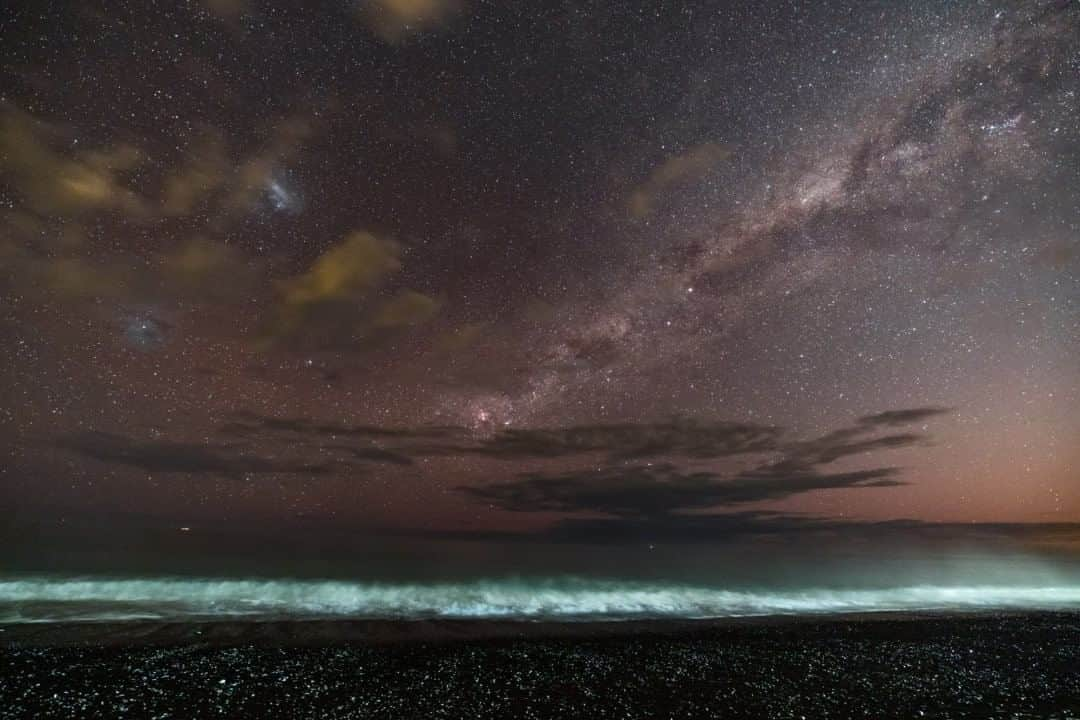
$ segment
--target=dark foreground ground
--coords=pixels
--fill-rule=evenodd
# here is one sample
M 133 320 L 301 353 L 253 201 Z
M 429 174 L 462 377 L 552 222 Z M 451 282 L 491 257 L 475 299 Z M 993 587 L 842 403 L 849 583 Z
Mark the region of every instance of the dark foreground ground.
M 0 718 L 277 718 L 714 718 L 1080 718 L 1080 614 L 1016 614 L 957 617 L 850 618 L 812 621 L 641 623 L 554 625 L 452 622 L 382 623 L 259 623 L 6 626 L 0 633 Z

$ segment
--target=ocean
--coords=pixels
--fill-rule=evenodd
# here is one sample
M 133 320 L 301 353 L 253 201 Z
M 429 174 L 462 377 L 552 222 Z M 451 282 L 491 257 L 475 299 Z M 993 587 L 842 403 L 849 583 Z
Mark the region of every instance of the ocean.
M 56 577 L 33 575 L 0 578 L 0 623 L 150 620 L 201 621 L 215 620 L 354 619 L 422 620 L 435 619 L 578 621 L 653 619 L 696 619 L 778 615 L 814 615 L 883 612 L 1005 610 L 1080 610 L 1080 579 L 1064 576 L 1019 578 L 1009 583 L 999 581 L 902 584 L 870 587 L 832 586 L 729 588 L 719 585 L 574 577 L 501 578 L 453 582 L 404 583 L 275 578 L 139 577 Z

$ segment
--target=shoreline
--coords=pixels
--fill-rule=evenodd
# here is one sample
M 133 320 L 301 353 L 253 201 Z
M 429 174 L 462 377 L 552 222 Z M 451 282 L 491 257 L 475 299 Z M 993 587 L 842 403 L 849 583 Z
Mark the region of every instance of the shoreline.
M 442 618 L 400 619 L 276 618 L 205 620 L 174 620 L 80 621 L 0 623 L 0 647 L 62 647 L 69 646 L 130 647 L 194 646 L 215 647 L 250 645 L 277 647 L 322 647 L 340 645 L 389 645 L 423 643 L 466 643 L 474 641 L 567 640 L 584 641 L 649 637 L 668 638 L 683 636 L 737 634 L 763 629 L 773 631 L 812 632 L 826 626 L 876 626 L 901 631 L 914 625 L 995 622 L 1011 619 L 1056 618 L 1072 621 L 1080 620 L 1080 611 L 1074 610 L 969 610 L 885 611 L 791 615 L 772 614 L 707 618 L 663 618 L 607 620 L 451 619 Z

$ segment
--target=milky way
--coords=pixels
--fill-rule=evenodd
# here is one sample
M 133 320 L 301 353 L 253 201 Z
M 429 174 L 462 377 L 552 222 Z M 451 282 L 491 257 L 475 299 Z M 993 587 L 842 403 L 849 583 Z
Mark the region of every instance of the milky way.
M 692 3 L 668 11 L 637 3 L 309 3 L 302 8 L 239 0 L 148 11 L 129 3 L 59 8 L 21 2 L 10 7 L 0 75 L 0 260 L 3 264 L 2 498 L 19 508 L 20 523 L 41 529 L 106 514 L 157 527 L 338 525 L 394 533 L 535 533 L 682 536 L 849 522 L 1080 522 L 1080 31 L 1077 2 Z

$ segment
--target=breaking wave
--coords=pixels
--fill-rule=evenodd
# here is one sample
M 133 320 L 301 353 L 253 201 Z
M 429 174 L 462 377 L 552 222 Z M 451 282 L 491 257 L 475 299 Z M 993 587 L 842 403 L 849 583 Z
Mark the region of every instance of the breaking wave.
M 423 584 L 360 583 L 343 581 L 198 579 L 190 578 L 123 579 L 26 577 L 0 580 L 0 623 L 149 619 L 178 620 L 249 618 L 513 619 L 554 621 L 653 618 L 707 618 L 928 610 L 963 611 L 987 609 L 1048 610 L 1080 609 L 1080 583 L 1042 586 L 1013 586 L 991 585 L 951 586 L 918 585 L 870 589 L 732 590 L 693 585 L 572 578 L 545 580 L 500 580 Z

